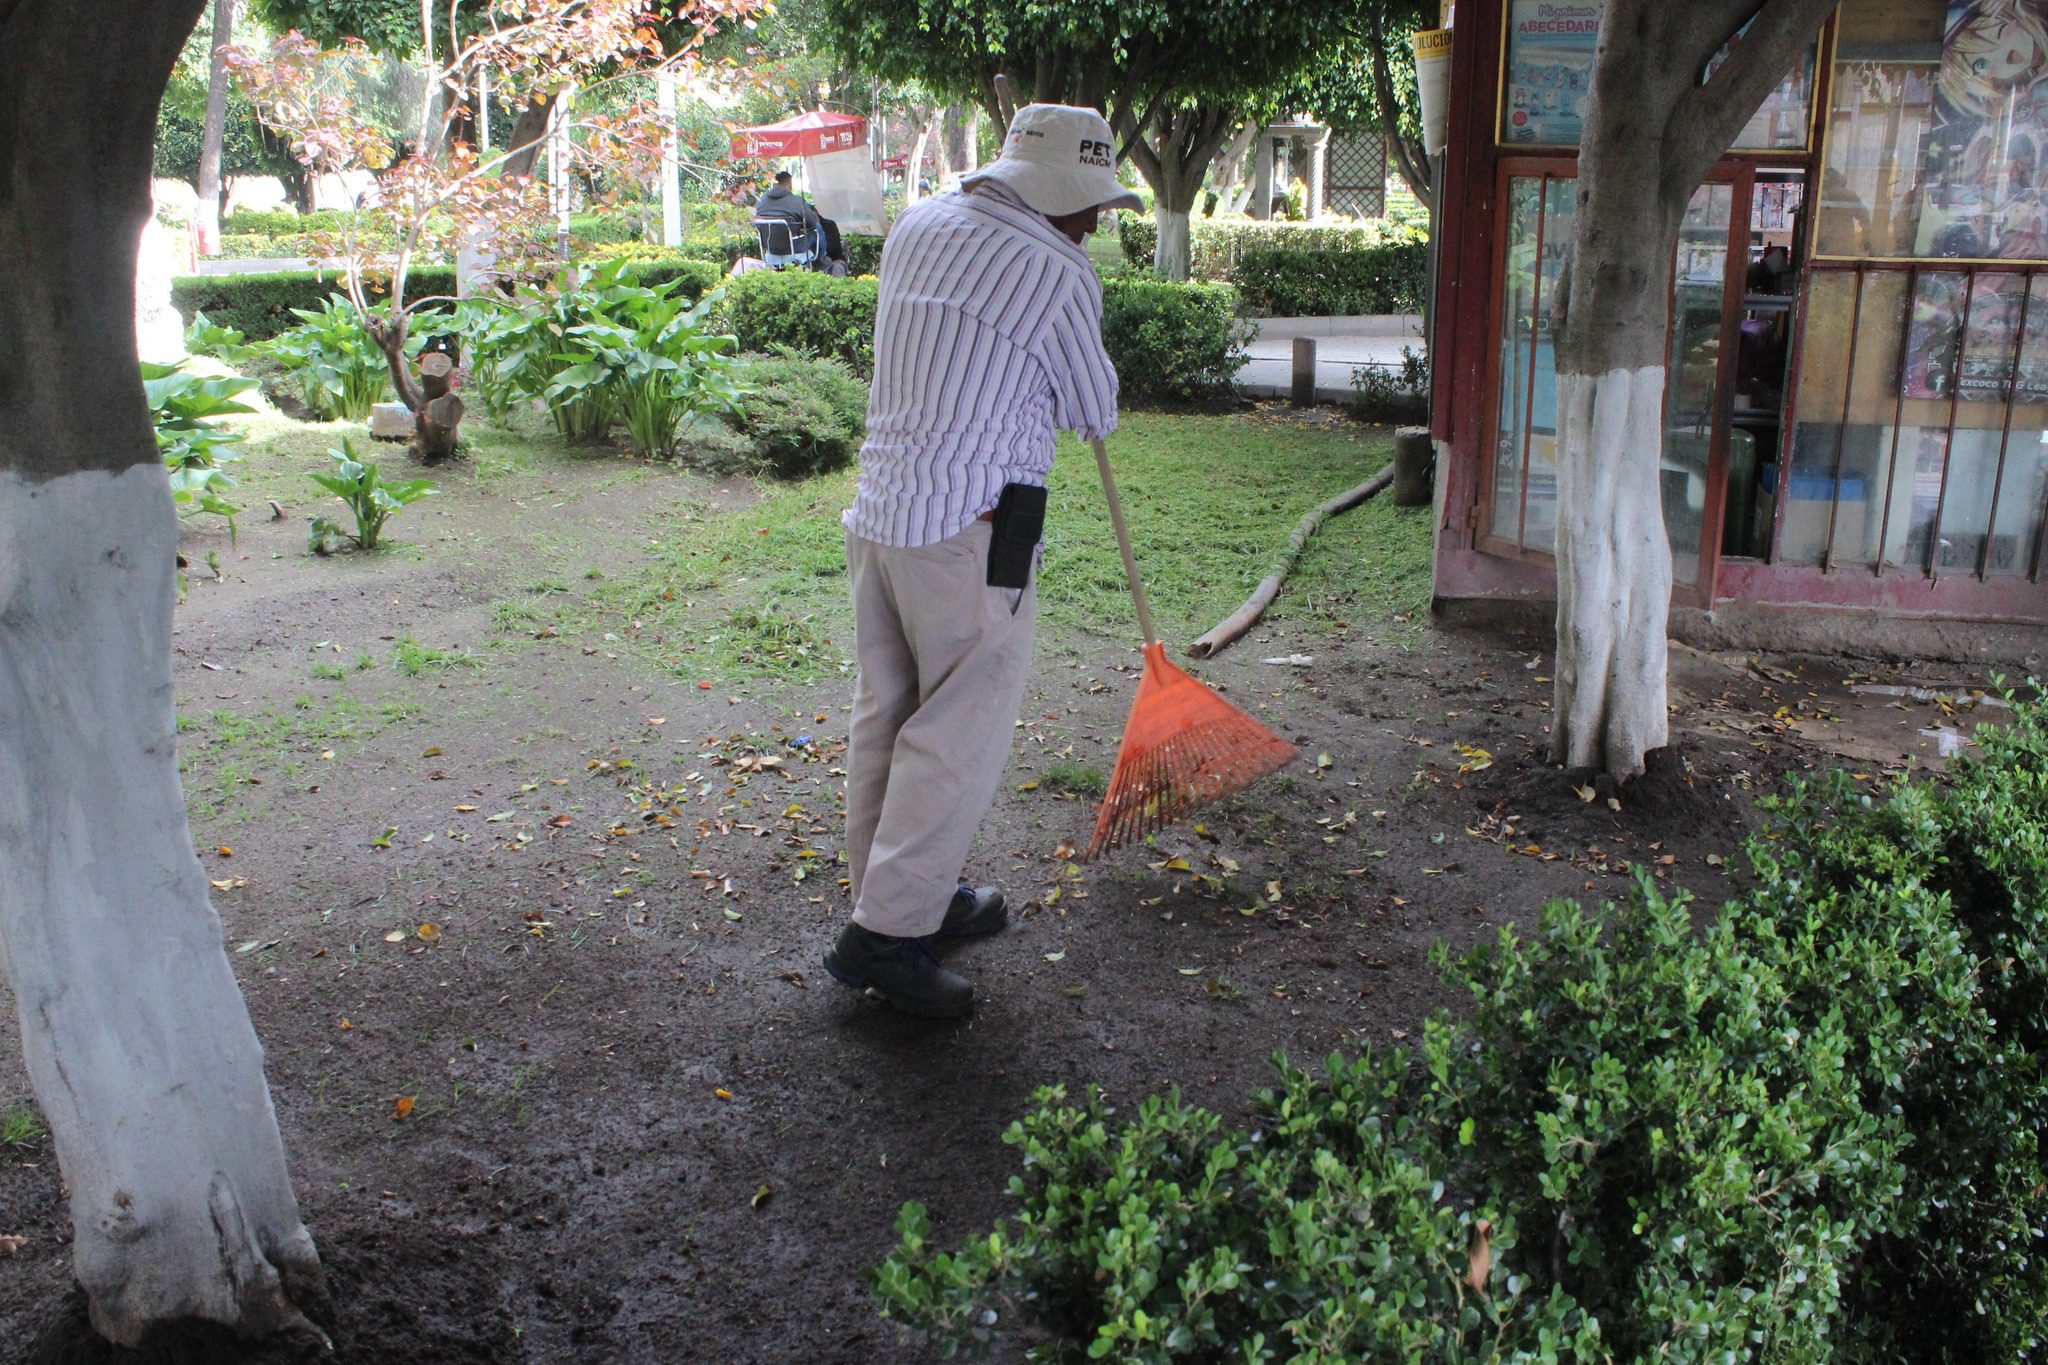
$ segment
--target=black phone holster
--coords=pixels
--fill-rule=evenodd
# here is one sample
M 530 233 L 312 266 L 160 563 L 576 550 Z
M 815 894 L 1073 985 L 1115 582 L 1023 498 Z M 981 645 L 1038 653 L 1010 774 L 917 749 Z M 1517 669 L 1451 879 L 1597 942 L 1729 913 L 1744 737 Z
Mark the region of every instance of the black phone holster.
M 1043 530 L 1047 491 L 1043 486 L 1011 482 L 1004 486 L 992 515 L 992 531 L 986 583 L 993 587 L 1021 590 L 1029 585 L 1036 549 Z

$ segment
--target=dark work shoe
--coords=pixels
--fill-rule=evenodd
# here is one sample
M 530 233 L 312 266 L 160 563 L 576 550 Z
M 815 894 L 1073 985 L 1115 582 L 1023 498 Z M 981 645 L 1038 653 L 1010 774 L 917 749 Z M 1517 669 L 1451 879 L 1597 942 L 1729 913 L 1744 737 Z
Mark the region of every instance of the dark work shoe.
M 855 989 L 876 989 L 896 1010 L 926 1018 L 959 1018 L 972 1012 L 974 992 L 972 983 L 944 969 L 932 955 L 930 939 L 882 935 L 850 923 L 825 955 L 823 964 L 837 981 Z
M 944 921 L 934 936 L 937 942 L 944 944 L 986 937 L 1002 930 L 1007 924 L 1006 900 L 1002 890 L 992 886 L 976 888 L 962 883 L 950 902 Z

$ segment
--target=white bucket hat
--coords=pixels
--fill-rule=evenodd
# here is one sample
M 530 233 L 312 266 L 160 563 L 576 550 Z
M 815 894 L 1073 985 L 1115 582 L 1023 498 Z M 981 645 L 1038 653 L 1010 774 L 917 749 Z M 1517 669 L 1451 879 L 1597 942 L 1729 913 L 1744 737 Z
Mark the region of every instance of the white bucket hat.
M 1097 110 L 1053 104 L 1030 104 L 1016 110 L 1000 157 L 978 172 L 962 177 L 965 187 L 992 179 L 1010 188 L 1033 210 L 1056 217 L 1098 207 L 1139 210 L 1143 200 L 1116 179 L 1114 138 L 1107 120 Z

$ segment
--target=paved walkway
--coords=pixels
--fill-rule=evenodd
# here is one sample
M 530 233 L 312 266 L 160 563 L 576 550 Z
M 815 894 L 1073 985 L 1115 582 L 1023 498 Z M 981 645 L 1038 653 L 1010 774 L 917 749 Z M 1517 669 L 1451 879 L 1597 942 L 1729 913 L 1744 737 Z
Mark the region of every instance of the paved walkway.
M 1240 392 L 1257 397 L 1286 397 L 1292 393 L 1292 347 L 1295 337 L 1312 337 L 1317 343 L 1316 396 L 1318 402 L 1347 403 L 1354 399 L 1353 369 L 1368 363 L 1391 367 L 1398 376 L 1404 346 L 1423 351 L 1420 317 L 1415 315 L 1257 319 L 1258 336 L 1247 345 L 1248 358 L 1237 375 L 1236 386 Z

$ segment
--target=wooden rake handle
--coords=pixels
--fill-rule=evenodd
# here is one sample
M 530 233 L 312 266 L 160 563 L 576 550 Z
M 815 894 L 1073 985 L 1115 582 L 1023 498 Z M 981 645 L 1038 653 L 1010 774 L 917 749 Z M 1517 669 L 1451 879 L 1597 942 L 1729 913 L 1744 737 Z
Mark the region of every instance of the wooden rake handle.
M 1148 646 L 1157 644 L 1158 640 L 1133 552 L 1130 537 L 1103 440 L 1098 438 L 1091 439 L 1113 525 L 1145 642 Z

